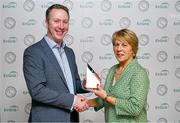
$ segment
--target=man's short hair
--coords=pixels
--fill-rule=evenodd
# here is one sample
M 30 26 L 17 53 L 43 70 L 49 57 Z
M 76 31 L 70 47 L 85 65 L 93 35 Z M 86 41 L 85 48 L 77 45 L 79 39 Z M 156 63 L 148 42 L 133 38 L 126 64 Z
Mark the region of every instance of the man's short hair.
M 59 4 L 54 4 L 50 6 L 46 11 L 46 20 L 50 19 L 49 18 L 49 14 L 52 10 L 53 9 L 62 9 L 67 12 L 68 16 L 68 18 L 70 18 L 69 11 L 69 10 L 66 6 Z

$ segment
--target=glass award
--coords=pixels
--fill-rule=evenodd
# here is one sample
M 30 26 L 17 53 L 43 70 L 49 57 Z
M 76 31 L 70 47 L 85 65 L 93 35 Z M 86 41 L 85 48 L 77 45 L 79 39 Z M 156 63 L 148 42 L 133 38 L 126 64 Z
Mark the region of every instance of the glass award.
M 97 88 L 97 84 L 99 84 L 100 86 L 100 81 L 96 75 L 98 75 L 96 73 L 88 63 L 87 65 L 86 78 L 86 88 Z

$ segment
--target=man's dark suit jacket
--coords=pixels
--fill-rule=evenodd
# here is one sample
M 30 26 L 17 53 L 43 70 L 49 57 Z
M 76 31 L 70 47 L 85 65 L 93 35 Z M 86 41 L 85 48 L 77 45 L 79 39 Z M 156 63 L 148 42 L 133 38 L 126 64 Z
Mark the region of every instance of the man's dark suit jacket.
M 26 83 L 31 97 L 32 99 L 32 106 L 29 119 L 29 122 L 68 122 L 73 121 L 78 122 L 79 120 L 78 116 L 79 117 L 77 112 L 73 111 L 72 113 L 71 108 L 71 107 L 73 103 L 74 95 L 69 92 L 66 82 L 65 78 L 56 58 L 54 54 L 48 45 L 44 38 L 42 40 L 36 43 L 29 47 L 24 51 L 23 64 L 23 70 L 25 78 Z M 74 94 L 86 92 L 82 89 L 81 85 L 81 81 L 79 76 L 74 53 L 72 49 L 65 46 L 64 50 L 65 50 L 70 67 L 72 75 L 74 87 L 74 91 L 76 93 Z

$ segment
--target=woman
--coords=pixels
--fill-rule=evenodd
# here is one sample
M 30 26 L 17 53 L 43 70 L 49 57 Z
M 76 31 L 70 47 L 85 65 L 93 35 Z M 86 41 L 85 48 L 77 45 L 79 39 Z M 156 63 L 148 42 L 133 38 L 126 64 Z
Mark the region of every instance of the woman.
M 142 66 L 138 64 L 136 59 L 136 55 L 138 48 L 138 39 L 135 33 L 128 29 L 122 29 L 122 30 L 115 32 L 112 37 L 112 41 L 114 54 L 118 62 L 118 64 L 114 65 L 110 68 L 105 82 L 104 89 L 102 89 L 98 84 L 97 89 L 90 90 L 98 96 L 98 98 L 89 100 L 88 103 L 89 107 L 95 107 L 95 111 L 99 110 L 104 107 L 105 109 L 105 121 L 108 122 L 147 122 L 147 110 L 146 112 L 147 97 L 149 85 L 149 81 L 148 76 L 145 70 Z

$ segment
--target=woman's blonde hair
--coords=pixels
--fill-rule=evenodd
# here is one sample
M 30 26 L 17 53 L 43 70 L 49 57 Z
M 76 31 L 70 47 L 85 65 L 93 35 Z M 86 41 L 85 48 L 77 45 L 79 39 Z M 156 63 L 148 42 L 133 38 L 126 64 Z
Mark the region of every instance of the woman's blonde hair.
M 138 49 L 138 39 L 135 33 L 132 31 L 128 29 L 121 29 L 123 30 L 119 30 L 113 33 L 112 38 L 112 43 L 114 47 L 115 41 L 127 41 L 130 46 L 131 46 L 135 56 L 134 57 L 135 59 Z

